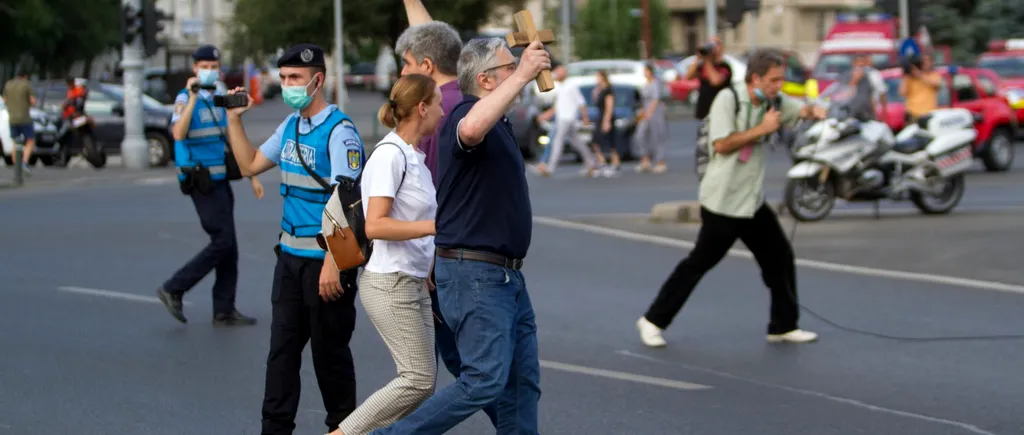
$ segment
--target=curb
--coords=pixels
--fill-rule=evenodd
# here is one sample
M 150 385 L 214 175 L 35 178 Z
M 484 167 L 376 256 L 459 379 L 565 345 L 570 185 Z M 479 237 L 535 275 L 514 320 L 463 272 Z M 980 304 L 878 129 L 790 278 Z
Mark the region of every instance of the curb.
M 655 204 L 652 208 L 649 220 L 653 222 L 662 223 L 697 223 L 701 222 L 699 201 L 669 201 Z M 786 208 L 782 202 L 768 204 L 778 216 L 782 216 L 786 214 Z

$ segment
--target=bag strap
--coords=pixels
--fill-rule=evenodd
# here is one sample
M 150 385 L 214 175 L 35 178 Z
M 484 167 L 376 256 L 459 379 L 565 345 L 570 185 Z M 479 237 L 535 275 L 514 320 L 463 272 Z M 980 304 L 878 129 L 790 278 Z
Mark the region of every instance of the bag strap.
M 399 149 L 399 153 L 402 157 L 403 161 L 403 168 L 401 177 L 400 182 L 395 192 L 396 196 L 401 187 L 404 183 L 404 179 L 407 171 L 408 163 L 407 159 L 404 153 L 404 149 L 396 143 L 390 142 L 383 142 L 376 145 L 379 147 L 382 145 L 393 145 Z M 373 150 L 376 151 L 376 148 Z
M 302 120 L 301 116 L 296 116 L 295 137 L 295 152 L 297 157 L 304 169 L 320 186 L 326 190 L 331 190 L 334 188 L 311 169 L 304 159 L 300 147 L 299 124 Z M 312 128 L 311 122 L 307 117 L 307 120 Z

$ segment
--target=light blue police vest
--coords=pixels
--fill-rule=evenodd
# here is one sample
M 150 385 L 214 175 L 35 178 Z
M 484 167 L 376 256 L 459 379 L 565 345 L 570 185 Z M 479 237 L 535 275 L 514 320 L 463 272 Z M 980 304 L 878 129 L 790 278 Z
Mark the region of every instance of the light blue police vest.
M 222 180 L 226 179 L 225 154 L 227 145 L 223 136 L 227 130 L 227 114 L 224 108 L 214 106 L 212 98 L 205 98 L 198 96 L 192 115 L 188 133 L 184 140 L 175 141 L 175 165 L 179 168 L 196 166 L 200 164 L 209 169 L 212 180 Z M 184 181 L 185 174 L 178 173 L 179 181 Z M 187 94 L 187 90 L 183 90 L 178 94 Z
M 304 258 L 323 259 L 326 255 L 316 242 L 316 235 L 321 231 L 322 213 L 333 191 L 324 189 L 303 167 L 296 154 L 297 147 L 310 169 L 328 183 L 332 183 L 332 170 L 329 153 L 329 140 L 334 129 L 341 128 L 344 121 L 352 122 L 350 118 L 339 110 L 334 110 L 324 121 L 304 134 L 300 134 L 298 148 L 295 139 L 297 122 L 301 122 L 299 116 L 293 116 L 286 126 L 282 138 L 282 152 L 279 166 L 282 172 L 282 180 L 280 192 L 284 199 L 280 242 L 281 250 L 286 253 Z M 360 150 L 361 156 L 366 154 Z

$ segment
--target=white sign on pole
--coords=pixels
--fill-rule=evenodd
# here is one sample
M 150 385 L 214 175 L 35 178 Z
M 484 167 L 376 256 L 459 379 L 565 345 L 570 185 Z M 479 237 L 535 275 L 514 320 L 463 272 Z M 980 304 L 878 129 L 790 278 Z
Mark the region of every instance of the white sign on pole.
M 183 18 L 181 22 L 181 32 L 183 36 L 201 36 L 203 32 L 203 20 L 196 18 Z

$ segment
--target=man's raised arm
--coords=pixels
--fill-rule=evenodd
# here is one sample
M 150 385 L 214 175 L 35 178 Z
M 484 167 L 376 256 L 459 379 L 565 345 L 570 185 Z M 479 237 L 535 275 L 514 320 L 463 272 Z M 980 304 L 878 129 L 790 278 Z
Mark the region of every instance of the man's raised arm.
M 410 27 L 413 26 L 433 21 L 425 7 L 420 0 L 404 0 L 405 7 Z
M 486 135 L 506 113 L 510 105 L 526 85 L 535 80 L 540 71 L 551 67 L 549 54 L 544 50 L 542 44 L 538 41 L 534 41 L 523 51 L 518 68 L 491 93 L 480 99 L 458 124 L 458 138 L 462 146 L 469 148 L 480 144 Z

